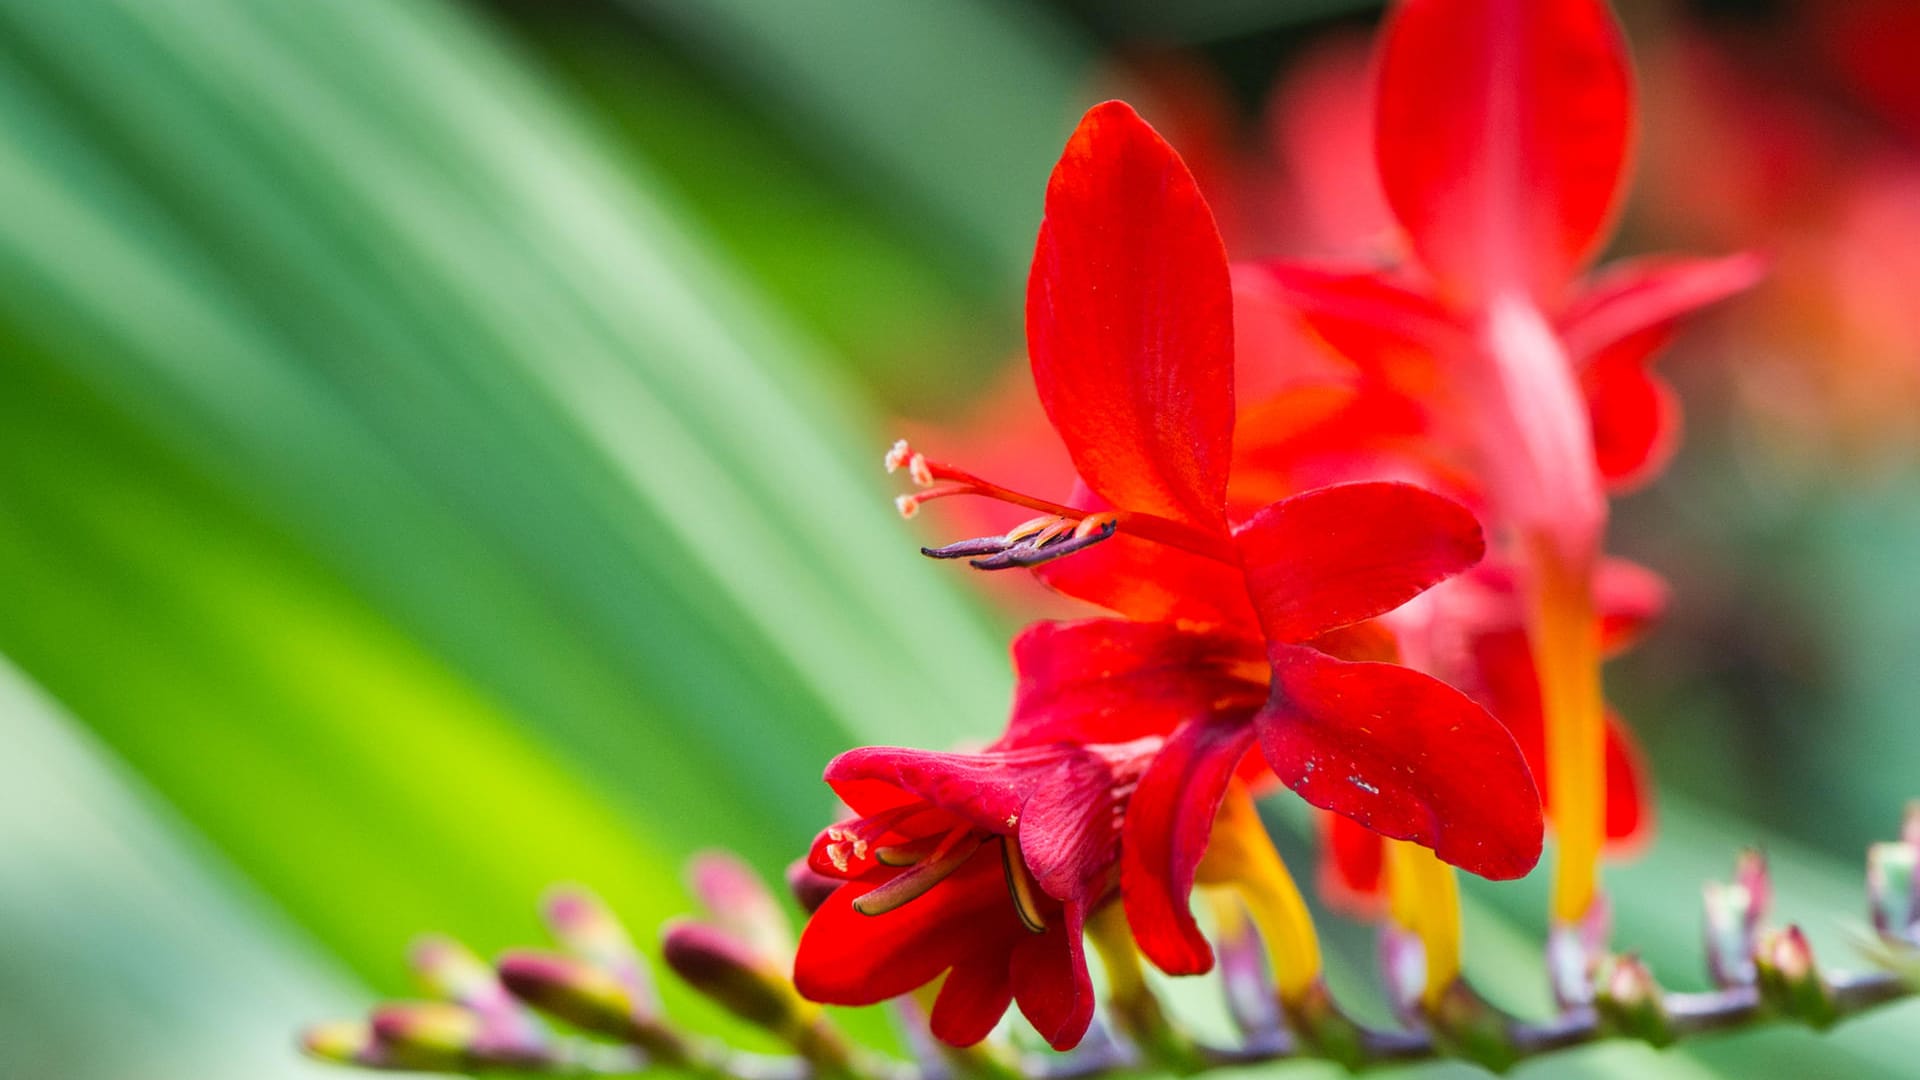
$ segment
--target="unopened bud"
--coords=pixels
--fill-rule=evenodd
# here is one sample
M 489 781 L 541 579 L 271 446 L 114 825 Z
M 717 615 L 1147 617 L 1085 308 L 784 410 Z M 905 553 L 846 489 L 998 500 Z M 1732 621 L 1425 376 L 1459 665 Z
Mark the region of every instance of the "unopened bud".
M 430 935 L 416 940 L 409 952 L 410 965 L 425 990 L 433 996 L 451 1001 L 473 1011 L 487 1030 L 488 1039 L 496 1043 L 527 1047 L 538 1046 L 544 1039 L 538 1024 L 501 984 L 495 972 L 462 944 L 446 936 Z
M 1462 979 L 1455 979 L 1427 1008 L 1428 1023 L 1437 1041 L 1451 1054 L 1474 1062 L 1495 1073 L 1502 1073 L 1509 1069 L 1521 1056 L 1511 1037 L 1511 1018 L 1483 998 Z
M 848 1048 L 818 1007 L 802 998 L 787 976 L 733 936 L 711 925 L 679 919 L 663 927 L 663 957 L 670 968 L 685 982 L 738 1017 L 784 1039 L 810 1061 L 834 1068 L 843 1068 L 848 1059 Z
M 1281 1004 L 1289 1028 L 1311 1054 L 1342 1065 L 1351 1071 L 1357 1071 L 1368 1062 L 1369 1052 L 1362 1029 L 1340 1009 L 1323 982 L 1316 979 L 1306 990 Z
M 1838 1018 L 1832 991 L 1819 971 L 1809 943 L 1799 927 L 1791 925 L 1764 935 L 1754 957 L 1759 987 L 1764 1001 L 1776 1011 L 1818 1028 L 1825 1028 Z
M 677 1036 L 663 1026 L 656 1016 L 640 1010 L 629 988 L 613 974 L 572 957 L 532 950 L 514 950 L 502 956 L 496 965 L 502 982 L 517 998 L 536 1009 L 583 1030 L 617 1039 L 639 1046 L 665 1064 L 685 1060 L 686 1046 Z
M 1674 1036 L 1664 1004 L 1663 994 L 1650 970 L 1637 955 L 1612 957 L 1599 974 L 1594 1004 L 1608 1027 L 1619 1034 L 1640 1039 L 1656 1046 L 1665 1046 L 1673 1041 Z
M 1716 984 L 1723 987 L 1751 985 L 1755 978 L 1753 960 L 1759 933 L 1771 903 L 1771 883 L 1764 856 L 1750 849 L 1739 858 L 1733 884 L 1707 882 L 1703 891 L 1707 961 L 1710 975 Z
M 382 1053 L 384 1063 L 397 1067 L 430 1071 L 456 1071 L 469 1064 L 483 1031 L 481 1019 L 467 1008 L 444 1002 L 409 1002 L 381 1006 L 373 1012 L 371 1019 L 372 1040 Z
M 382 1058 L 374 1046 L 370 1025 L 355 1021 L 332 1021 L 311 1026 L 302 1033 L 300 1042 L 303 1052 L 316 1059 L 339 1064 L 378 1066 Z
M 689 877 L 692 890 L 719 926 L 742 940 L 764 959 L 783 965 L 791 961 L 794 945 L 789 924 L 776 899 L 750 867 L 729 852 L 709 851 L 696 855 L 689 866 Z
M 845 883 L 818 873 L 811 869 L 804 857 L 790 864 L 786 871 L 786 881 L 790 892 L 802 911 L 810 915 L 819 910 L 833 894 Z
M 579 886 L 558 886 L 549 890 L 542 902 L 543 920 L 563 950 L 610 974 L 628 990 L 632 997 L 634 1012 L 645 1015 L 658 1015 L 659 1003 L 645 965 L 630 935 L 610 909 L 593 893 Z
M 1920 847 L 1908 842 L 1872 844 L 1868 850 L 1868 890 L 1872 925 L 1880 934 L 1913 941 L 1920 926 Z

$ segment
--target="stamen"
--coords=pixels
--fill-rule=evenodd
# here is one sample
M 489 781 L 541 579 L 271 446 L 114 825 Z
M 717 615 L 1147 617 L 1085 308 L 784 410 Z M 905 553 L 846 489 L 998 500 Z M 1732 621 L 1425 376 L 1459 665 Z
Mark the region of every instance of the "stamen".
M 970 562 L 975 569 L 994 570 L 1036 566 L 1081 551 L 1115 535 L 1119 524 L 1109 515 L 1104 515 L 1105 520 L 1083 535 L 1076 527 L 1070 536 L 1064 522 L 1059 529 L 1044 530 L 1033 537 L 1005 547 L 996 553 Z M 1066 540 L 1057 539 L 1066 534 Z
M 1126 510 L 1092 512 L 1006 488 L 953 466 L 929 459 L 902 439 L 891 448 L 884 459 L 890 473 L 907 467 L 914 483 L 924 489 L 895 499 L 902 516 L 912 516 L 925 501 L 964 494 L 976 495 L 1042 512 L 1046 517 L 1026 522 L 1004 537 L 1001 552 L 1020 547 L 1011 557 L 976 566 L 985 570 L 1032 565 L 1066 555 L 1114 534 L 1123 522 L 1131 535 L 1236 566 L 1238 557 L 1229 539 L 1172 519 Z M 1074 535 L 1069 543 L 1055 543 L 1052 535 L 1040 543 L 1027 543 L 1029 528 L 1044 532 L 1060 522 L 1071 523 Z
M 852 908 L 863 915 L 876 916 L 892 911 L 921 896 L 947 878 L 975 853 L 985 838 L 983 834 L 969 830 L 960 833 L 964 837 L 945 853 L 929 859 L 853 901 Z
M 845 873 L 854 861 L 865 860 L 870 852 L 871 845 L 910 812 L 918 810 L 918 806 L 910 804 L 867 817 L 830 826 L 826 833 L 828 840 L 824 853 L 838 871 Z
M 1033 933 L 1045 933 L 1047 923 L 1037 904 L 1037 888 L 1019 850 L 1016 840 L 1010 836 L 1001 838 L 1003 862 L 1010 892 L 1016 913 L 1025 927 Z

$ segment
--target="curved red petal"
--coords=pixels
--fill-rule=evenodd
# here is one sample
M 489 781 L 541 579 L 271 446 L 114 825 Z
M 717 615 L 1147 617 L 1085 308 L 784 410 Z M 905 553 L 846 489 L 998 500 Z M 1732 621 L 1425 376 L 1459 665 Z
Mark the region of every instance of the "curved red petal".
M 1252 640 L 1182 628 L 1170 623 L 1104 619 L 1036 623 L 1016 638 L 1012 648 L 1017 682 L 1009 729 L 997 745 L 1014 746 L 1059 741 L 1117 743 L 1172 732 L 1180 723 L 1227 703 L 1234 708 L 1256 707 L 1265 697 L 1266 666 L 1260 646 Z
M 1411 484 L 1395 482 L 1365 482 L 1337 485 L 1303 493 L 1268 506 L 1235 532 L 1251 597 L 1269 641 L 1301 642 L 1393 610 L 1437 583 L 1477 563 L 1484 553 L 1484 539 L 1477 519 L 1463 505 Z
M 1043 934 L 1023 936 L 1014 947 L 1010 966 L 1015 998 L 1022 1013 L 1053 1049 L 1064 1051 L 1078 1045 L 1088 1029 L 1095 1008 L 1094 993 L 1084 954 L 1083 928 L 1085 909 L 1081 904 L 1068 904 Z
M 1417 671 L 1388 664 L 1342 662 L 1310 649 L 1275 642 L 1271 650 L 1275 682 L 1272 702 L 1257 718 L 1262 749 L 1278 776 L 1309 803 L 1348 816 L 1380 835 L 1431 846 L 1443 861 L 1495 880 L 1523 876 L 1539 861 L 1543 832 L 1540 796 L 1520 750 L 1503 724 L 1459 692 Z
M 1215 818 L 1228 784 L 1254 740 L 1254 728 L 1244 717 L 1199 719 L 1185 725 L 1171 737 L 1134 792 L 1126 816 L 1121 857 L 1121 889 L 1128 920 L 1140 950 L 1157 966 L 1172 975 L 1197 974 L 1210 970 L 1214 957 L 1188 906 L 1198 864 L 1205 852 Z
M 1147 738 L 1124 744 L 1087 746 L 1068 756 L 1038 785 L 1018 819 L 1018 850 L 1042 891 L 1064 902 L 1091 902 L 1108 890 L 1120 843 L 1121 806 L 1161 746 L 1159 738 Z
M 1633 362 L 1607 363 L 1588 369 L 1581 382 L 1590 416 L 1596 463 L 1610 488 L 1617 492 L 1634 488 L 1658 475 L 1670 460 L 1680 441 L 1681 413 L 1677 396 L 1665 380 Z
M 1643 257 L 1614 264 L 1598 275 L 1561 313 L 1557 321 L 1569 355 L 1576 364 L 1585 364 L 1604 356 L 1619 360 L 1644 361 L 1663 344 L 1680 319 L 1695 311 L 1746 290 L 1761 281 L 1766 265 L 1758 255 L 1744 253 L 1718 258 Z
M 1384 907 L 1385 859 L 1384 841 L 1379 835 L 1340 814 L 1321 814 L 1320 818 L 1322 847 L 1319 881 L 1322 898 L 1334 909 L 1355 918 L 1370 919 L 1378 916 Z
M 912 991 L 968 957 L 1006 948 L 1012 933 L 1024 933 L 1009 902 L 998 848 L 990 844 L 947 879 L 920 897 L 882 915 L 870 916 L 853 911 L 852 902 L 890 879 L 892 875 L 876 875 L 841 886 L 809 920 L 801 933 L 794 968 L 795 985 L 804 997 L 823 1004 L 862 1005 L 875 1003 Z
M 1005 831 L 1005 819 L 1018 814 L 1034 783 L 1030 770 L 1011 768 L 1003 755 L 958 754 L 894 747 L 862 747 L 839 754 L 826 768 L 825 779 L 842 801 L 858 813 L 869 816 L 920 801 L 962 817 L 989 831 Z
M 1377 146 L 1384 194 L 1422 261 L 1450 293 L 1470 300 L 1515 287 L 1543 301 L 1556 297 L 1605 237 L 1619 195 L 1632 127 L 1632 87 L 1624 40 L 1604 0 L 1406 0 L 1389 19 L 1381 46 Z
M 1632 734 L 1618 715 L 1609 710 L 1607 716 L 1605 834 L 1610 848 L 1617 854 L 1634 850 L 1651 835 L 1653 823 L 1652 792 L 1647 775 L 1644 756 Z
M 1233 426 L 1232 306 L 1225 250 L 1210 211 L 1178 154 L 1125 103 L 1107 102 L 1086 113 L 1051 177 L 1028 289 L 1027 316 L 1029 354 L 1040 398 L 1087 485 L 1116 507 L 1178 519 L 1216 532 L 1225 532 L 1224 504 Z
M 975 955 L 955 965 L 949 972 L 939 991 L 929 1018 L 930 1028 L 935 1037 L 952 1046 L 971 1046 L 983 1040 L 999 1022 L 1012 1002 L 1013 990 L 1007 955 L 998 953 Z

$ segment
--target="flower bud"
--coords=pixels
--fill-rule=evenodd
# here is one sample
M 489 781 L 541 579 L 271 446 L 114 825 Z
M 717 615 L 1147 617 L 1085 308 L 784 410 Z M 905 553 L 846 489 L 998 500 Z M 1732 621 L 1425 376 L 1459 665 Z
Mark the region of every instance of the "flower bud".
M 537 1023 L 501 984 L 495 972 L 462 944 L 446 936 L 430 935 L 416 940 L 409 952 L 409 962 L 424 989 L 435 997 L 451 1001 L 472 1010 L 480 1019 L 491 1041 L 527 1047 L 540 1044 L 544 1039 Z
M 1868 850 L 1868 869 L 1867 878 L 1871 920 L 1876 931 L 1885 936 L 1915 940 L 1920 923 L 1920 847 L 1908 842 L 1872 844 Z
M 1594 1004 L 1607 1028 L 1619 1034 L 1640 1039 L 1656 1046 L 1667 1046 L 1675 1038 L 1663 1000 L 1663 993 L 1645 963 L 1636 955 L 1612 957 L 1598 976 Z
M 1771 904 L 1771 883 L 1764 856 L 1750 849 L 1739 858 L 1733 884 L 1707 882 L 1703 891 L 1707 961 L 1711 978 L 1720 987 L 1751 985 L 1755 978 L 1753 959 L 1760 930 Z
M 1451 1054 L 1474 1062 L 1495 1073 L 1503 1073 L 1519 1060 L 1520 1054 L 1511 1037 L 1511 1018 L 1483 998 L 1463 979 L 1455 979 L 1427 1008 L 1428 1023 L 1437 1041 Z
M 610 973 L 576 958 L 531 950 L 514 950 L 502 956 L 496 965 L 502 982 L 516 997 L 532 1007 L 583 1030 L 611 1037 L 639 1046 L 664 1064 L 685 1060 L 687 1048 L 679 1037 L 664 1027 L 655 1016 L 638 1010 L 629 986 Z
M 783 965 L 791 960 L 795 947 L 789 924 L 776 899 L 750 867 L 734 855 L 720 850 L 697 854 L 689 865 L 689 882 L 693 891 L 719 927 L 740 939 L 762 957 Z
M 303 1052 L 316 1059 L 333 1063 L 377 1067 L 381 1062 L 381 1055 L 374 1045 L 371 1028 L 368 1024 L 356 1021 L 332 1021 L 311 1026 L 302 1033 L 300 1042 Z
M 1322 980 L 1316 979 L 1301 993 L 1282 1003 L 1288 1027 L 1310 1054 L 1343 1065 L 1350 1071 L 1357 1071 L 1368 1062 L 1368 1053 L 1362 1029 L 1338 1007 Z
M 849 1050 L 818 1007 L 802 998 L 786 975 L 742 942 L 718 928 L 693 921 L 677 920 L 663 927 L 663 957 L 668 965 L 681 979 L 740 1018 L 774 1033 L 815 1064 L 834 1069 L 845 1068 Z
M 1810 945 L 1799 927 L 1791 925 L 1770 932 L 1763 937 L 1753 959 L 1762 1000 L 1773 1010 L 1817 1028 L 1824 1028 L 1837 1020 L 1838 1014 L 1832 990 L 1818 969 Z
M 660 1013 L 659 1002 L 645 964 L 626 929 L 598 897 L 582 887 L 568 885 L 550 888 L 542 903 L 543 920 L 564 951 L 606 972 L 621 983 L 631 996 L 636 1014 L 654 1016 Z
M 786 873 L 786 880 L 790 892 L 803 912 L 810 915 L 817 911 L 844 882 L 827 877 L 812 870 L 804 857 L 789 864 Z
M 383 1063 L 395 1067 L 428 1071 L 458 1071 L 470 1064 L 483 1031 L 481 1019 L 470 1010 L 458 1005 L 442 1002 L 409 1002 L 384 1005 L 374 1011 L 371 1018 L 372 1043 L 380 1049 Z

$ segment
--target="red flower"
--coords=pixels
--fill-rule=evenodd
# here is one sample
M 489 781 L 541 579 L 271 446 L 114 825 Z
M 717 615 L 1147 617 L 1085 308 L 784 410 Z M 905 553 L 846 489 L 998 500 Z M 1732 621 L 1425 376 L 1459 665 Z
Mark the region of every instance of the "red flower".
M 1607 489 L 1633 483 L 1660 469 L 1674 444 L 1678 418 L 1672 391 L 1646 367 L 1685 313 L 1751 285 L 1759 271 L 1753 258 L 1638 261 L 1586 282 L 1580 273 L 1608 234 L 1621 191 L 1633 123 L 1629 63 L 1622 38 L 1604 0 L 1406 0 L 1388 20 L 1381 43 L 1376 137 L 1382 187 L 1414 258 L 1404 270 L 1353 272 L 1270 264 L 1245 275 L 1299 310 L 1321 336 L 1352 358 L 1370 392 L 1425 406 L 1435 435 L 1459 439 L 1512 560 L 1524 570 L 1530 639 L 1545 701 L 1560 854 L 1554 908 L 1562 922 L 1579 919 L 1591 904 L 1603 831 L 1605 721 L 1600 700 L 1593 581 L 1608 509 Z
M 1122 885 L 1131 923 L 1145 953 L 1170 973 L 1205 971 L 1212 958 L 1185 905 L 1224 788 L 1256 739 L 1278 777 L 1314 804 L 1351 816 L 1381 834 L 1427 844 L 1452 863 L 1491 877 L 1518 877 L 1538 861 L 1542 828 L 1537 792 L 1511 736 L 1476 704 L 1430 677 L 1385 663 L 1339 661 L 1312 643 L 1389 611 L 1481 557 L 1479 524 L 1459 505 L 1406 483 L 1372 482 L 1313 490 L 1244 514 L 1228 506 L 1234 418 L 1232 297 L 1225 254 L 1207 208 L 1177 154 L 1124 104 L 1106 103 L 1087 114 L 1051 179 L 1028 294 L 1028 346 L 1038 395 L 1073 460 L 1084 489 L 1073 507 L 1030 498 L 898 446 L 889 463 L 907 466 L 925 489 L 907 501 L 980 493 L 1050 514 L 1011 535 L 958 544 L 931 554 L 973 556 L 984 569 L 1037 564 L 1054 588 L 1149 622 L 1097 621 L 1036 627 L 1016 647 L 1021 683 L 1016 727 L 1102 742 L 1170 732 L 1131 801 L 1122 848 Z
M 1126 799 L 1162 740 L 1149 738 L 1118 745 L 1023 745 L 1012 731 L 987 753 L 949 754 L 891 748 L 865 748 L 842 754 L 826 770 L 826 779 L 858 817 L 823 831 L 808 857 L 808 869 L 843 883 L 813 915 L 802 934 L 795 966 L 795 984 L 806 997 L 822 1003 L 864 1006 L 903 994 L 947 973 L 930 1015 L 933 1033 L 954 1046 L 979 1042 L 1014 1001 L 1050 1044 L 1063 1050 L 1079 1043 L 1090 1022 L 1095 1002 L 1081 942 L 1087 912 L 1112 893 L 1121 815 Z

